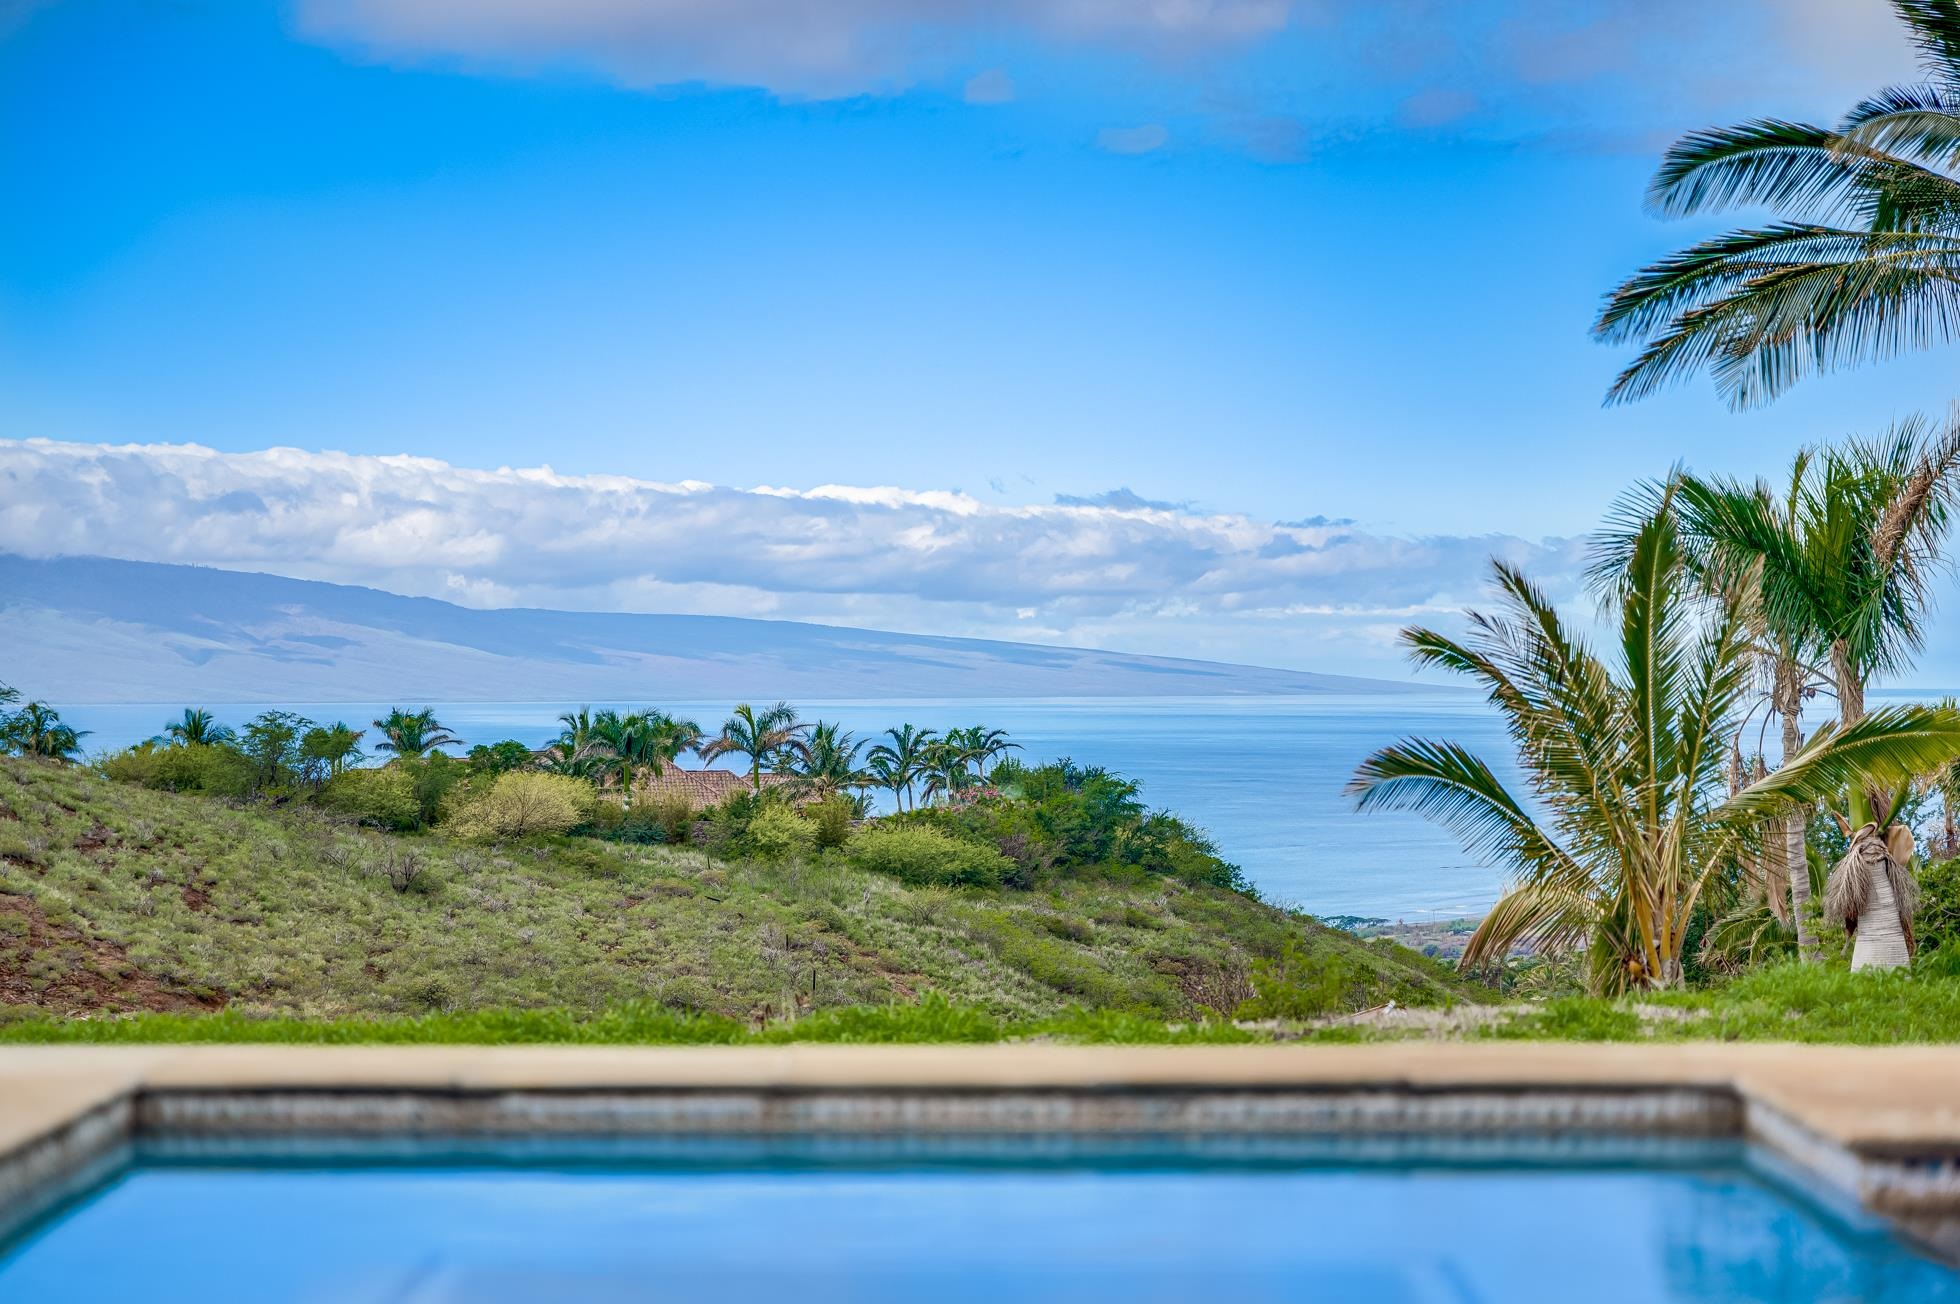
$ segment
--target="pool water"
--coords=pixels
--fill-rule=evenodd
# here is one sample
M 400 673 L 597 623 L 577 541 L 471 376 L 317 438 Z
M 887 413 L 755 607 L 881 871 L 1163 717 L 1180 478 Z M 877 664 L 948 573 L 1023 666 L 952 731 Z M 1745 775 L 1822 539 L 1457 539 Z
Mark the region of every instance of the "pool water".
M 1160 1140 L 1074 1145 L 1050 1138 L 937 1145 L 771 1140 L 583 1147 L 434 1145 L 263 1150 L 216 1143 L 140 1144 L 95 1188 L 0 1249 L 0 1301 L 971 1300 L 1244 1300 L 1495 1301 L 1543 1300 L 1960 1301 L 1960 1275 L 1917 1254 L 1875 1219 L 1808 1201 L 1736 1145 L 1693 1145 L 1641 1158 L 1466 1162 L 1419 1154 L 1355 1159 L 1277 1139 L 1223 1149 Z

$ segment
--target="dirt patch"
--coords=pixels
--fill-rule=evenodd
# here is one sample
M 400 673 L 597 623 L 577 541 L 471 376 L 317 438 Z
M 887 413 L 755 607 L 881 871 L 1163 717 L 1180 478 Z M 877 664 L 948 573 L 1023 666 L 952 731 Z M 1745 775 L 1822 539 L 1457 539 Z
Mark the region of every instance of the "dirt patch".
M 191 884 L 187 884 L 182 887 L 181 896 L 184 906 L 194 912 L 201 912 L 205 910 L 209 902 L 209 896 L 207 892 Z
M 113 842 L 113 834 L 106 826 L 98 821 L 76 839 L 74 846 L 76 850 L 85 854 L 94 855 Z
M 122 946 L 87 936 L 71 926 L 50 923 L 37 903 L 26 897 L 0 894 L 0 1003 L 35 1006 L 62 1013 L 105 1011 L 202 1011 L 224 1006 L 224 996 L 200 997 L 175 990 L 131 965 Z

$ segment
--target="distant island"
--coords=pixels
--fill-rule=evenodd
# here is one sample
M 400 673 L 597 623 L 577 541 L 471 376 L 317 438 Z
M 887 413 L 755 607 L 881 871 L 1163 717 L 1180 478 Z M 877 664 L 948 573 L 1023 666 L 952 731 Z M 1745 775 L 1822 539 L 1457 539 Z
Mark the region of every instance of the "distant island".
M 732 617 L 471 608 L 359 587 L 200 567 L 78 557 L 41 560 L 0 554 L 0 640 L 10 648 L 8 669 L 44 698 L 71 703 L 213 700 L 255 702 L 425 699 L 450 701 L 613 700 L 658 695 L 667 700 L 732 699 L 757 693 L 818 699 L 1205 696 L 1436 691 L 1429 685 L 1093 650 Z

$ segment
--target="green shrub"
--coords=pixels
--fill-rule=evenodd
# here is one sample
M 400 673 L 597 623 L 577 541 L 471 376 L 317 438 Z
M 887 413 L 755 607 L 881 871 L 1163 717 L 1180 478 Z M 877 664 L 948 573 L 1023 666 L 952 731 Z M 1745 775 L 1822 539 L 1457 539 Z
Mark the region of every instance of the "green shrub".
M 815 826 L 815 846 L 821 850 L 841 849 L 849 842 L 856 807 L 848 798 L 831 798 L 816 805 L 806 813 Z
M 396 765 L 381 768 L 348 770 L 324 784 L 319 799 L 322 805 L 375 827 L 399 831 L 416 829 L 422 824 L 421 804 L 414 775 Z
M 749 851 L 758 858 L 773 863 L 807 857 L 815 846 L 816 827 L 783 804 L 771 802 L 764 803 L 748 821 L 742 838 Z
M 255 789 L 253 762 L 230 745 L 197 743 L 183 746 L 168 746 L 149 741 L 103 759 L 98 767 L 107 778 L 154 789 L 238 798 L 249 796 Z
M 697 813 L 692 802 L 684 796 L 677 794 L 668 794 L 655 799 L 636 809 L 636 815 L 643 808 L 648 819 L 660 830 L 663 841 L 670 845 L 687 845 L 691 840 Z
M 994 848 L 954 837 L 924 825 L 879 823 L 858 832 L 848 840 L 848 856 L 858 867 L 890 875 L 912 885 L 999 887 L 1011 863 Z
M 444 829 L 459 837 L 486 840 L 564 833 L 584 822 L 596 798 L 589 783 L 570 776 L 533 772 L 513 771 L 500 774 L 489 788 L 468 795 L 444 823 Z
M 1960 953 L 1960 856 L 1924 865 L 1918 877 L 1921 894 L 1914 926 L 1919 951 L 1944 950 Z
M 1240 1018 L 1306 1020 L 1354 1008 L 1374 976 L 1359 963 L 1330 948 L 1309 949 L 1289 937 L 1278 957 L 1255 960 L 1250 978 L 1255 994 L 1239 1008 Z

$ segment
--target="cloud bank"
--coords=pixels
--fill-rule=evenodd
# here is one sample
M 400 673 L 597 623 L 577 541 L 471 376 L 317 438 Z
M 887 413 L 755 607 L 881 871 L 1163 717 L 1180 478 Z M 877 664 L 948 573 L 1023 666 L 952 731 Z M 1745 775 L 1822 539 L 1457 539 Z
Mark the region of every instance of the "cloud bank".
M 1138 57 L 1173 72 L 1213 68 L 1206 95 L 1253 96 L 1264 104 L 1213 105 L 1262 154 L 1296 156 L 1299 146 L 1276 149 L 1268 139 L 1304 115 L 1333 121 L 1352 110 L 1357 86 L 1389 95 L 1388 121 L 1407 129 L 1440 129 L 1530 103 L 1534 114 L 1556 121 L 1606 95 L 1718 111 L 1788 94 L 1829 105 L 1908 73 L 1907 51 L 1890 5 L 1878 0 L 1483 0 L 1028 0 L 404 0 L 297 0 L 297 29 L 312 39 L 381 59 L 432 60 L 505 75 L 577 69 L 638 89 L 694 84 L 751 87 L 797 99 L 887 93 L 945 78 L 975 103 L 1013 99 L 1012 69 L 993 66 L 1002 48 L 1032 42 L 1052 50 Z M 1277 50 L 1291 72 L 1255 67 L 1251 78 L 1217 70 L 1222 62 Z
M 1394 670 L 1393 632 L 1407 621 L 1446 622 L 1480 594 L 1489 556 L 1498 553 L 1543 574 L 1555 592 L 1572 591 L 1576 545 L 1503 536 L 1404 538 L 1317 516 L 1286 525 L 1146 500 L 1125 489 L 1035 506 L 994 506 L 955 492 L 833 485 L 796 489 L 561 475 L 547 468 L 477 470 L 415 456 L 362 456 L 283 449 L 230 454 L 195 445 L 104 445 L 0 440 L 0 550 L 32 557 L 83 555 L 200 564 L 356 584 L 472 605 L 767 616 L 957 635 L 991 636 L 1349 672 Z

